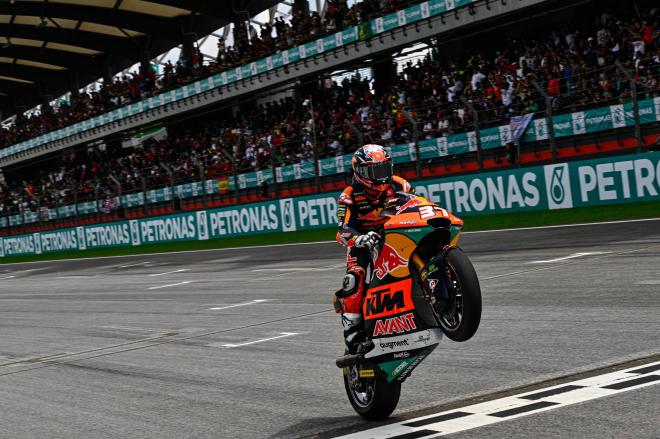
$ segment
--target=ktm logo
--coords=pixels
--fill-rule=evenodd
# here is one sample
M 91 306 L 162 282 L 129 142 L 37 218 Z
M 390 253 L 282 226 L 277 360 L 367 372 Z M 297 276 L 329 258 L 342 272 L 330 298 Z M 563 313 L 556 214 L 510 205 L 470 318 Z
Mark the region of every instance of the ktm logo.
M 374 292 L 372 296 L 367 299 L 367 315 L 379 314 L 387 311 L 388 312 L 395 310 L 395 309 L 404 307 L 404 302 L 403 291 L 398 291 L 391 293 L 387 290 L 381 290 L 383 291 Z
M 411 296 L 411 288 L 412 280 L 410 278 L 384 286 L 376 287 L 367 291 L 364 303 L 364 315 L 366 320 L 374 319 L 397 314 L 414 309 L 414 305 Z
M 376 323 L 373 334 L 374 337 L 382 335 L 391 335 L 395 333 L 398 334 L 408 332 L 417 328 L 414 320 L 413 313 L 409 313 L 404 315 L 390 318 L 383 320 L 378 320 Z

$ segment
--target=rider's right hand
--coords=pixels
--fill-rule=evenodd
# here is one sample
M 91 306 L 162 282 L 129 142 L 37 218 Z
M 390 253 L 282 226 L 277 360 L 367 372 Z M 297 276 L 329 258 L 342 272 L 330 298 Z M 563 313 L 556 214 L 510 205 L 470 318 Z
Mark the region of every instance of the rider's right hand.
M 361 248 L 365 248 L 371 250 L 377 245 L 380 240 L 380 235 L 373 231 L 371 231 L 366 234 L 358 236 L 355 240 L 355 247 Z

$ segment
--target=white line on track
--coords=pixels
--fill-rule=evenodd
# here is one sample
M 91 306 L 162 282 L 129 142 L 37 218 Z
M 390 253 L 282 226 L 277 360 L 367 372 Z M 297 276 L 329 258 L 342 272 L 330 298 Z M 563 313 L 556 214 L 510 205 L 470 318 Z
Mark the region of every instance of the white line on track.
M 254 269 L 250 271 L 255 272 L 315 272 L 335 270 L 338 268 L 332 267 L 325 268 L 301 267 L 295 267 L 290 268 L 270 268 Z
M 95 260 L 99 259 L 148 257 L 164 255 L 198 253 L 230 251 L 237 250 L 256 249 L 314 245 L 337 243 L 334 239 L 326 241 L 321 241 L 297 243 L 292 243 L 261 245 L 237 247 L 231 247 L 214 249 L 187 250 L 167 252 L 141 253 L 129 255 L 106 256 L 75 258 L 59 259 L 55 262 L 67 262 L 85 260 Z M 528 227 L 505 229 L 501 229 L 478 231 L 470 231 L 462 232 L 462 235 L 471 234 L 495 233 L 547 229 L 579 227 L 597 225 L 620 224 L 628 224 L 641 222 L 660 221 L 660 217 L 644 219 L 613 221 L 572 224 L 544 226 Z M 2 264 L 2 259 L 0 259 L 0 266 L 23 265 L 46 263 L 51 263 L 54 261 L 45 261 L 15 262 Z
M 190 271 L 190 269 L 184 269 L 186 268 L 182 269 L 179 269 L 171 271 L 160 273 L 149 274 L 148 276 L 150 277 L 154 277 L 177 273 L 182 272 Z
M 171 287 L 184 285 L 194 282 L 192 281 L 183 281 L 181 282 L 176 283 L 172 284 L 169 284 L 151 287 L 147 289 L 149 290 L 153 290 Z
M 222 347 L 229 348 L 233 348 L 245 346 L 264 342 L 279 339 L 297 335 L 299 334 L 297 333 L 282 332 L 279 336 L 261 339 L 249 342 L 242 343 L 238 344 L 223 344 Z
M 636 282 L 635 285 L 660 285 L 660 280 L 646 280 L 644 281 Z
M 388 438 L 429 438 L 447 435 L 567 406 L 653 385 L 660 384 L 660 362 L 655 362 L 615 372 L 595 376 L 575 381 L 476 404 L 436 413 L 339 437 L 345 439 Z
M 230 305 L 219 307 L 214 307 L 208 309 L 210 310 L 221 310 L 250 305 L 261 303 L 268 301 L 268 299 L 256 299 L 249 302 L 246 302 Z
M 567 260 L 572 259 L 588 256 L 599 255 L 609 254 L 612 252 L 581 252 L 579 253 L 575 253 L 567 256 L 561 257 L 545 260 L 540 260 L 529 262 L 529 264 L 535 264 L 550 263 L 559 262 Z
M 141 266 L 153 263 L 149 261 L 145 261 L 143 262 L 132 264 L 122 265 L 118 267 L 121 268 L 128 268 L 132 267 Z
M 0 280 L 3 280 L 15 278 L 16 277 L 12 275 L 8 275 L 10 276 L 0 277 Z
M 40 268 L 27 269 L 11 271 L 13 270 L 5 270 L 1 271 L 1 273 L 5 273 L 9 275 L 9 276 L 1 278 L 0 279 L 8 279 L 16 277 L 15 275 L 32 272 L 35 271 L 42 271 L 47 269 L 50 267 L 44 267 Z

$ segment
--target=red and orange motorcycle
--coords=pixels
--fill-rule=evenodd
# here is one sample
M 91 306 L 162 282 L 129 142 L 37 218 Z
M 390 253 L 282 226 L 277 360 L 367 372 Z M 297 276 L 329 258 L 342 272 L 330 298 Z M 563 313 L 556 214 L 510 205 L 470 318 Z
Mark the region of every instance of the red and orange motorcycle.
M 345 388 L 350 402 L 357 413 L 369 420 L 386 419 L 395 409 L 399 399 L 401 384 L 411 373 L 438 345 L 443 335 L 454 341 L 467 341 L 477 332 L 481 316 L 481 291 L 476 273 L 469 259 L 457 245 L 463 225 L 462 220 L 420 196 L 398 192 L 395 206 L 384 210 L 381 215 L 389 217 L 381 232 L 382 242 L 374 252 L 373 275 L 366 293 L 363 308 L 363 329 L 368 339 L 360 344 L 356 353 L 338 358 L 335 364 L 343 370 Z

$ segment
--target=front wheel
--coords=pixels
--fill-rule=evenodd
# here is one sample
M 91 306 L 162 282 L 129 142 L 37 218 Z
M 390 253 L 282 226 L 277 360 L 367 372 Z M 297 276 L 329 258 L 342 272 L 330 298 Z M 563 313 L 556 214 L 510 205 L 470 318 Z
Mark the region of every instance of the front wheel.
M 460 249 L 451 249 L 447 254 L 444 261 L 445 275 L 445 280 L 449 296 L 448 304 L 438 315 L 439 324 L 443 332 L 449 339 L 459 342 L 466 341 L 474 335 L 479 327 L 482 309 L 481 302 L 481 292 L 479 282 L 474 267 L 466 255 Z
M 397 406 L 400 394 L 401 383 L 397 381 L 389 383 L 384 379 L 361 379 L 357 378 L 357 367 L 353 366 L 345 368 L 344 379 L 345 388 L 349 401 L 356 412 L 361 416 L 368 420 L 373 421 L 384 420 L 392 413 Z

